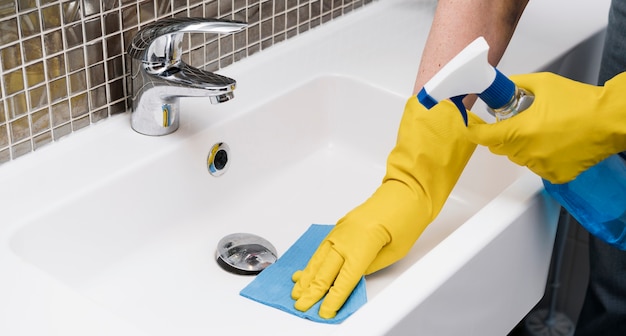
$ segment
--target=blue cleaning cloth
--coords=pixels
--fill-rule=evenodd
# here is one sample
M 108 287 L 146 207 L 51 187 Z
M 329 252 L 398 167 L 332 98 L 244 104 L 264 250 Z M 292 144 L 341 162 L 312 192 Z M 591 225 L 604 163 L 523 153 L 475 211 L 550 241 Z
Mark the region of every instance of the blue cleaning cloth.
M 335 324 L 341 323 L 367 302 L 365 280 L 363 276 L 354 291 L 333 319 L 325 319 L 319 317 L 318 313 L 322 300 L 316 303 L 312 308 L 305 312 L 298 311 L 294 307 L 295 300 L 291 299 L 291 291 L 294 284 L 291 279 L 293 273 L 304 268 L 319 245 L 334 225 L 325 225 L 313 224 L 308 229 L 275 263 L 264 270 L 247 286 L 240 292 L 242 296 L 272 307 L 279 309 L 297 316 L 317 322 Z

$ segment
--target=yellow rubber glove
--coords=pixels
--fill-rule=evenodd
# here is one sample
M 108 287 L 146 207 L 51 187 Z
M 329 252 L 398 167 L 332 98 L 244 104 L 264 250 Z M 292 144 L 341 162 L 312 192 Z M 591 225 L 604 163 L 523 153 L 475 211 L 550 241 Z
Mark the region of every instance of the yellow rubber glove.
M 466 140 L 466 129 L 458 110 L 451 102 L 443 102 L 427 111 L 414 96 L 408 100 L 400 126 L 396 145 L 388 157 L 386 174 L 381 185 L 372 196 L 341 219 L 320 245 L 303 271 L 297 271 L 292 278 L 295 283 L 292 293 L 296 309 L 306 311 L 327 293 L 318 313 L 322 318 L 333 318 L 356 286 L 362 275 L 371 273 L 390 265 L 405 256 L 424 229 L 438 214 L 477 145 Z M 472 123 L 480 119 L 470 114 Z
M 518 86 L 532 92 L 535 96 L 535 100 L 529 108 L 513 118 L 493 124 L 473 125 L 469 127 L 468 138 L 478 144 L 488 146 L 492 153 L 508 156 L 510 160 L 520 165 L 526 166 L 541 177 L 553 183 L 565 183 L 571 181 L 582 172 L 611 155 L 626 150 L 626 73 L 621 74 L 608 81 L 604 87 L 594 86 L 578 82 L 550 73 L 538 73 L 510 77 Z

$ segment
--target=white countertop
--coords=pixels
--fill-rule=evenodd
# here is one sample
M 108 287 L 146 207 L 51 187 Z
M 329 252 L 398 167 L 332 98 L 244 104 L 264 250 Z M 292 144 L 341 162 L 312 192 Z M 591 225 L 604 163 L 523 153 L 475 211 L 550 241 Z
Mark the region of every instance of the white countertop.
M 10 237 L 29 218 L 60 202 L 66 197 L 90 188 L 132 165 L 147 159 L 154 153 L 198 131 L 201 125 L 230 119 L 253 104 L 276 97 L 291 88 L 322 74 L 338 74 L 361 79 L 396 93 L 410 95 L 435 6 L 435 1 L 405 0 L 381 0 L 250 57 L 219 72 L 238 81 L 235 100 L 217 107 L 210 114 L 184 114 L 182 128 L 174 135 L 158 139 L 138 135 L 130 130 L 128 114 L 111 118 L 107 121 L 80 131 L 58 142 L 0 167 L 0 335 L 12 336 L 77 335 L 146 335 L 130 322 L 123 320 L 110 311 L 76 292 L 38 268 L 19 259 L 11 250 Z M 609 1 L 553 0 L 549 1 L 531 1 L 500 67 L 505 74 L 528 72 L 542 67 L 605 27 Z M 82 147 L 91 150 L 78 153 Z M 102 161 L 103 156 L 112 158 Z

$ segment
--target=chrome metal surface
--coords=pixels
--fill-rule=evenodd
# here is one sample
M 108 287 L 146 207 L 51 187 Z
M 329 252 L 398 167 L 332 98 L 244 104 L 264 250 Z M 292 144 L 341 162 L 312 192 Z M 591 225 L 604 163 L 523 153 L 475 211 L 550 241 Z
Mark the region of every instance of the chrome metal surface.
M 165 135 L 174 132 L 179 127 L 179 97 L 209 97 L 212 104 L 226 102 L 234 97 L 233 92 L 236 86 L 236 81 L 230 78 L 192 67 L 181 60 L 183 34 L 187 32 L 210 33 L 231 33 L 244 29 L 247 24 L 242 22 L 204 18 L 170 18 L 157 21 L 142 28 L 134 37 L 127 51 L 131 59 L 131 85 L 129 94 L 132 101 L 131 126 L 135 131 L 147 135 Z
M 209 152 L 207 159 L 207 165 L 209 173 L 214 176 L 220 176 L 224 174 L 227 170 L 229 166 L 229 151 L 230 149 L 228 145 L 224 143 L 215 143 Z
M 275 262 L 278 258 L 276 249 L 271 243 L 263 238 L 253 234 L 247 233 L 234 233 L 226 236 L 219 241 L 216 253 L 216 259 L 219 265 L 224 269 L 230 272 L 243 275 L 254 275 L 259 273 L 264 269 Z

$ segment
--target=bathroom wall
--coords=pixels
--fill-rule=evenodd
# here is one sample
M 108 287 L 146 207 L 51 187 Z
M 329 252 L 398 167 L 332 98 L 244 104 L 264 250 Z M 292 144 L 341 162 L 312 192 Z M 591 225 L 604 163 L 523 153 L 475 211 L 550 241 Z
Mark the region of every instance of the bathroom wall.
M 139 28 L 160 18 L 198 16 L 246 21 L 250 26 L 244 31 L 230 36 L 219 36 L 212 34 L 186 34 L 184 60 L 191 65 L 214 71 L 329 21 L 373 1 L 371 0 L 86 0 L 0 0 L 0 165 L 49 144 L 73 132 L 117 114 L 127 112 L 126 79 L 129 63 L 124 54 L 129 41 Z

